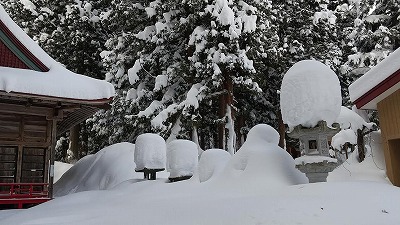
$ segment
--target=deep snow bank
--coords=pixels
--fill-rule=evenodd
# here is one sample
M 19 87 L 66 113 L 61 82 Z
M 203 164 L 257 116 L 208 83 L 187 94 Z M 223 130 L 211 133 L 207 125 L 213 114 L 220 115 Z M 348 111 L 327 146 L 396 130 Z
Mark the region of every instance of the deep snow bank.
M 62 176 L 54 186 L 54 195 L 57 197 L 73 193 L 90 190 L 102 190 L 111 188 L 124 181 L 138 177 L 138 173 L 135 173 L 134 152 L 135 145 L 130 143 L 118 143 L 105 148 L 93 155 L 88 155 L 80 160 Z

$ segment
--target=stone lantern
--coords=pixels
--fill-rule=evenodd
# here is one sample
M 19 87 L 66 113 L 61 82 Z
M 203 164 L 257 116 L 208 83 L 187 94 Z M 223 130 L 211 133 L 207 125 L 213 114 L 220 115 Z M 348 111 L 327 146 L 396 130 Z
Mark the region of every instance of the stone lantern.
M 299 158 L 295 159 L 296 166 L 300 171 L 305 173 L 311 183 L 325 181 L 328 175 L 336 166 L 337 160 L 329 157 L 329 141 L 333 135 L 340 131 L 339 126 L 335 122 L 340 113 L 342 100 L 340 83 L 336 74 L 327 65 L 315 60 L 303 60 L 293 65 L 283 77 L 280 95 L 280 100 L 282 119 L 289 129 L 289 137 L 300 139 L 300 150 L 303 155 Z
M 309 128 L 302 127 L 301 125 L 296 126 L 288 135 L 293 138 L 299 139 L 300 143 L 300 150 L 303 156 L 295 159 L 296 164 L 296 168 L 305 173 L 308 178 L 310 183 L 321 182 L 325 182 L 329 173 L 337 166 L 337 160 L 329 157 L 329 144 L 330 140 L 334 135 L 340 131 L 339 124 L 335 123 L 330 127 L 328 127 L 325 121 L 319 121 L 315 127 Z

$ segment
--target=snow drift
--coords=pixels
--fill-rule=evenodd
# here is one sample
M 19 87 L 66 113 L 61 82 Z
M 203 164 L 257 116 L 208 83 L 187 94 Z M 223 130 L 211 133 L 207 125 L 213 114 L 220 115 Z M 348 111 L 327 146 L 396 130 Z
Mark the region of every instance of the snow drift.
M 134 151 L 135 145 L 130 143 L 118 143 L 105 148 L 93 155 L 88 155 L 80 160 L 66 172 L 63 175 L 54 185 L 54 196 L 57 197 L 78 192 L 93 190 L 104 190 L 109 189 L 124 181 L 138 177 L 134 170 L 136 166 L 134 162 Z

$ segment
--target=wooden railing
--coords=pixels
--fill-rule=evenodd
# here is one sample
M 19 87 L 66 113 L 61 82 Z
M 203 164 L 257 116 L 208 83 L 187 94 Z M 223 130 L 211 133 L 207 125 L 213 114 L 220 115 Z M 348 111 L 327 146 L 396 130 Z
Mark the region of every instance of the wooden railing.
M 48 191 L 48 183 L 0 183 L 0 205 L 16 205 L 19 209 L 23 208 L 24 204 L 37 204 L 45 202 L 49 200 Z

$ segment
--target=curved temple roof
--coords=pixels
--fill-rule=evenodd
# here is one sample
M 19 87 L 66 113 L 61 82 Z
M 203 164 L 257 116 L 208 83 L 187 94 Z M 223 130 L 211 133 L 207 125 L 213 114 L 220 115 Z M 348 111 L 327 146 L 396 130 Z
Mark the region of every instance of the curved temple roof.
M 4 37 L 0 41 L 6 42 L 3 39 L 13 40 L 14 46 L 17 46 L 22 54 L 27 57 L 27 61 L 34 64 L 39 65 L 39 69 L 30 67 L 32 69 L 23 69 L 0 66 L 0 92 L 3 92 L 35 96 L 40 97 L 79 101 L 96 103 L 97 102 L 108 102 L 114 96 L 115 92 L 113 85 L 103 80 L 100 80 L 74 73 L 68 70 L 62 65 L 54 60 L 42 49 L 10 18 L 0 4 L 0 19 L 2 23 L 1 30 Z

